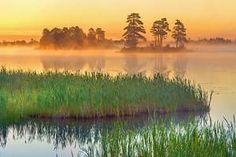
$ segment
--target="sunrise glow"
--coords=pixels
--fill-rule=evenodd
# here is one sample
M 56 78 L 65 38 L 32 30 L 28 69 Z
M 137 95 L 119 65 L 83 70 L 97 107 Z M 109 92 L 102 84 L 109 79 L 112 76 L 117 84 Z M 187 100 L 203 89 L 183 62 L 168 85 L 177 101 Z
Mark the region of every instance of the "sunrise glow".
M 86 31 L 91 27 L 101 27 L 106 31 L 107 37 L 111 38 L 120 39 L 122 35 L 127 15 L 132 12 L 137 12 L 141 15 L 147 31 L 147 37 L 151 37 L 150 30 L 152 24 L 157 18 L 166 17 L 170 23 L 172 28 L 175 19 L 179 19 L 184 22 L 188 29 L 188 37 L 192 38 L 211 37 L 220 36 L 233 39 L 236 37 L 236 16 L 235 12 L 236 0 L 227 0 L 223 1 L 219 0 L 177 0 L 179 1 L 167 0 L 163 1 L 157 0 L 129 0 L 127 1 L 121 0 L 73 0 L 9 0 L 7 1 L 1 1 L 0 6 L 1 13 L 0 16 L 0 39 L 13 38 L 39 38 L 43 28 L 47 27 L 48 28 L 77 25 Z

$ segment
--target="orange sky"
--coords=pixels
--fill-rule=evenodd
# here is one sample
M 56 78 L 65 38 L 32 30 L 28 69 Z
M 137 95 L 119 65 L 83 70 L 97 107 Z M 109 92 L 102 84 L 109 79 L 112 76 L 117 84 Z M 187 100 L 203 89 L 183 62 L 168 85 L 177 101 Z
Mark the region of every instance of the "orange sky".
M 154 20 L 163 17 L 167 17 L 172 27 L 175 19 L 178 18 L 184 22 L 188 30 L 188 36 L 192 38 L 221 36 L 234 39 L 236 38 L 236 14 L 235 10 L 236 4 L 236 0 L 156 0 L 6 0 L 2 0 L 0 3 L 0 39 L 17 39 L 24 38 L 28 39 L 34 37 L 40 36 L 42 29 L 46 27 L 49 28 L 77 25 L 81 27 L 87 32 L 89 27 L 102 27 L 107 33 L 107 37 L 119 39 L 121 36 L 127 15 L 132 12 L 137 12 L 141 15 L 147 31 L 147 38 L 151 37 L 150 33 L 150 28 Z

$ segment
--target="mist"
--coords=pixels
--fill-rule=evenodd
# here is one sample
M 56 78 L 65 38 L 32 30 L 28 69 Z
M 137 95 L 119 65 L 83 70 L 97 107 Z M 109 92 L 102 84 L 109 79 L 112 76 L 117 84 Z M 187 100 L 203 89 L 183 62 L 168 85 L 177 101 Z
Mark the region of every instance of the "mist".
M 141 52 L 124 53 L 119 51 L 119 49 L 97 49 L 75 50 L 42 50 L 30 47 L 6 47 L 0 49 L 0 65 L 10 69 L 18 70 L 18 69 L 42 72 L 51 70 L 64 71 L 62 70 L 75 71 L 79 71 L 100 72 L 112 74 L 124 73 L 135 74 L 141 73 L 144 75 L 150 75 L 153 73 L 161 73 L 165 75 L 179 75 L 180 72 L 183 78 L 188 64 L 200 67 L 209 62 L 213 62 L 222 61 L 222 66 L 233 63 L 234 51 L 236 50 L 236 46 L 231 46 L 187 45 L 187 48 L 194 51 L 188 52 L 167 52 L 159 53 L 145 52 L 139 53 Z M 225 62 L 226 56 L 227 58 L 227 62 Z M 227 57 L 228 56 L 233 56 L 233 57 Z

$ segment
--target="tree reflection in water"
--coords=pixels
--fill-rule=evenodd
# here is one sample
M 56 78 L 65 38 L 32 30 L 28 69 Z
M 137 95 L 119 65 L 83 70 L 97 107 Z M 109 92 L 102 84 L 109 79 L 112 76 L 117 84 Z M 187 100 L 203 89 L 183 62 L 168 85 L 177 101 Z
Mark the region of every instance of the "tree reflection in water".
M 57 71 L 80 71 L 84 70 L 88 72 L 102 72 L 106 73 L 109 71 L 105 71 L 109 66 L 113 66 L 122 67 L 118 71 L 118 73 L 122 73 L 122 70 L 131 75 L 135 74 L 139 74 L 146 75 L 148 70 L 151 70 L 151 74 L 159 73 L 166 77 L 169 77 L 171 72 L 175 76 L 182 78 L 184 77 L 186 72 L 187 66 L 187 60 L 184 54 L 179 54 L 178 58 L 174 58 L 173 63 L 171 63 L 161 54 L 156 55 L 152 57 L 147 61 L 146 58 L 142 58 L 136 54 L 125 54 L 121 61 L 125 64 L 122 66 L 116 59 L 106 65 L 106 62 L 113 59 L 101 56 L 57 56 L 45 57 L 41 57 L 41 62 L 45 71 L 50 71 L 48 70 Z M 151 64 L 151 69 L 147 69 L 147 64 Z
M 154 64 L 152 69 L 152 73 L 154 74 L 158 74 L 157 73 L 164 75 L 163 76 L 168 78 L 171 71 L 169 69 L 168 71 L 168 66 L 165 64 L 162 54 L 159 55 L 154 57 L 153 60 Z
M 186 74 L 187 66 L 187 60 L 185 55 L 181 54 L 179 54 L 181 55 L 177 57 L 173 64 L 174 77 L 175 76 L 180 78 L 184 78 L 185 74 Z
M 41 57 L 41 62 L 45 71 L 50 71 L 48 70 L 57 71 L 66 71 L 64 70 L 71 71 L 78 71 L 82 70 L 86 63 L 86 61 L 84 57 L 62 56 L 54 56 L 50 57 L 49 56 L 45 57 Z
M 105 61 L 104 57 L 100 56 L 73 56 L 75 57 L 71 56 L 57 56 L 55 57 L 43 57 L 41 58 L 41 62 L 45 71 L 50 71 L 48 70 L 57 71 L 71 71 L 75 72 L 76 71 L 81 71 L 87 64 L 89 68 L 85 71 L 96 72 L 102 72 L 105 66 Z
M 124 57 L 124 61 L 125 63 L 123 68 L 125 72 L 132 75 L 141 73 L 141 74 L 145 75 L 146 74 L 146 70 L 144 70 L 144 65 L 145 67 L 146 63 L 140 63 L 138 59 L 137 55 L 133 54 L 132 55 L 128 54 L 130 55 L 125 54 Z
M 0 143 L 2 148 L 7 147 L 7 139 L 12 138 L 13 141 L 18 140 L 24 140 L 26 144 L 30 144 L 34 142 L 32 141 L 37 141 L 41 143 L 50 144 L 54 145 L 54 150 L 66 149 L 69 147 L 73 147 L 77 152 L 71 151 L 72 155 L 76 157 L 76 154 L 89 154 L 93 156 L 100 156 L 97 154 L 101 154 L 102 142 L 102 138 L 103 134 L 108 132 L 121 124 L 125 129 L 129 129 L 134 130 L 137 134 L 154 123 L 156 123 L 161 119 L 163 119 L 163 115 L 152 117 L 154 116 L 149 117 L 144 115 L 143 116 L 118 119 L 106 119 L 94 121 L 89 120 L 79 121 L 71 121 L 67 120 L 61 121 L 32 120 L 23 122 L 6 125 L 0 122 Z M 205 114 L 201 113 L 194 115 L 189 115 L 181 113 L 181 114 L 172 115 L 165 118 L 169 119 L 173 119 L 175 123 L 182 122 L 188 120 L 189 116 L 193 117 L 193 116 L 197 119 L 207 116 Z
M 103 70 L 105 67 L 105 58 L 102 56 L 94 56 L 86 59 L 90 70 L 92 71 L 90 72 L 103 72 Z

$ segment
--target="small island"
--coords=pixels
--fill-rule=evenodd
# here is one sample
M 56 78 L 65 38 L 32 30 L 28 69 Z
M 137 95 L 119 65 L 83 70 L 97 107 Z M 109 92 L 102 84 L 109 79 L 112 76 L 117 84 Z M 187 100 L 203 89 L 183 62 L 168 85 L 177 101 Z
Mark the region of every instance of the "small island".
M 121 48 L 121 52 L 175 52 L 186 51 L 185 44 L 187 42 L 186 33 L 186 29 L 184 25 L 180 20 L 176 20 L 173 28 L 172 35 L 171 35 L 175 41 L 175 46 L 171 46 L 170 44 L 164 45 L 163 42 L 167 37 L 168 33 L 171 32 L 167 19 L 163 18 L 159 20 L 154 21 L 153 25 L 150 31 L 154 37 L 154 41 L 147 41 L 144 35 L 146 31 L 144 27 L 139 14 L 137 13 L 131 13 L 127 18 L 127 25 L 124 29 L 124 33 L 121 40 L 106 39 L 105 35 L 105 31 L 101 28 L 93 29 L 95 28 L 90 28 L 87 34 L 78 26 L 67 28 L 69 27 L 59 28 L 54 28 L 51 30 L 44 28 L 42 36 L 39 42 L 39 48 L 42 49 L 85 49 L 94 48 L 99 49 L 117 48 Z M 145 41 L 147 46 L 139 47 L 139 42 Z
M 163 18 L 159 20 L 154 21 L 153 25 L 150 32 L 151 32 L 154 38 L 154 43 L 150 44 L 150 46 L 142 47 L 137 47 L 140 40 L 146 41 L 147 39 L 143 36 L 146 32 L 142 22 L 141 19 L 140 15 L 137 13 L 131 13 L 127 18 L 127 23 L 128 25 L 124 28 L 125 32 L 123 35 L 125 47 L 120 51 L 125 52 L 130 52 L 134 51 L 145 52 L 177 52 L 186 50 L 184 45 L 187 41 L 186 34 L 186 29 L 184 25 L 180 20 L 176 20 L 175 25 L 173 28 L 172 35 L 175 41 L 175 47 L 171 47 L 168 43 L 166 46 L 163 46 L 163 40 L 167 38 L 168 32 L 170 32 L 169 24 L 166 18 Z

